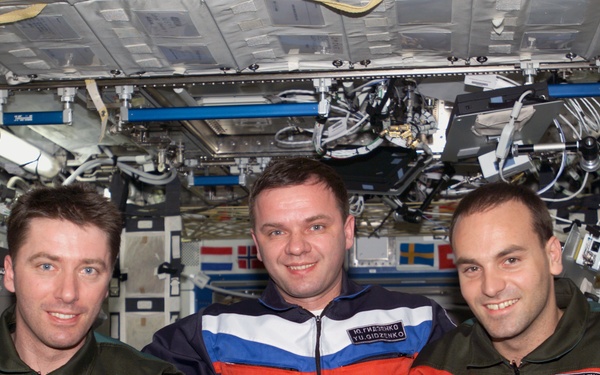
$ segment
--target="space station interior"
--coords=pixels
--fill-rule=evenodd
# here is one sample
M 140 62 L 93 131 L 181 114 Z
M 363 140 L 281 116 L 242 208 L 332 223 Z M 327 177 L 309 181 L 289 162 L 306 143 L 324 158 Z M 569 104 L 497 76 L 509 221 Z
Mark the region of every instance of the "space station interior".
M 503 180 L 530 186 L 549 204 L 563 248 L 565 273 L 593 298 L 600 296 L 597 274 L 600 268 L 598 214 L 600 194 L 598 139 L 600 128 L 600 3 L 593 0 L 243 0 L 112 0 L 10 1 L 0 2 L 0 216 L 3 222 L 17 196 L 37 185 L 59 186 L 79 181 L 91 183 L 117 203 L 126 215 L 120 255 L 100 329 L 140 349 L 156 330 L 213 302 L 227 302 L 257 297 L 268 280 L 250 236 L 246 197 L 253 182 L 270 161 L 295 156 L 315 158 L 334 167 L 343 177 L 351 196 L 351 211 L 357 221 L 355 246 L 348 252 L 347 271 L 354 280 L 427 295 L 461 318 L 470 314 L 461 298 L 447 234 L 453 207 L 464 194 L 483 184 Z M 12 297 L 3 289 L 0 304 L 8 304 Z M 0 246 L 5 248 L 5 225 L 1 226 Z

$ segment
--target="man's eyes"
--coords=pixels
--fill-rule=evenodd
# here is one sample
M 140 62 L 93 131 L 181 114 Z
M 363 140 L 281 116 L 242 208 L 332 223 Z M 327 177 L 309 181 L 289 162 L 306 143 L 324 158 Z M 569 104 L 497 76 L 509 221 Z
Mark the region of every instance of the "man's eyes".
M 479 268 L 478 266 L 471 265 L 469 266 L 464 266 L 460 267 L 460 271 L 465 274 L 471 274 L 476 272 L 480 269 Z
M 83 273 L 87 275 L 93 275 L 98 273 L 98 272 L 95 268 L 91 267 L 86 267 L 83 269 Z
M 97 268 L 93 267 L 84 267 L 81 272 L 86 275 L 94 275 L 99 274 L 99 272 Z M 52 264 L 48 263 L 43 263 L 37 267 L 43 271 L 51 271 L 55 269 L 55 268 Z
M 313 231 L 320 231 L 324 229 L 325 229 L 325 225 L 319 224 L 314 224 L 310 226 L 310 230 Z M 269 237 L 270 236 L 280 236 L 286 233 L 282 230 L 272 230 L 267 233 Z

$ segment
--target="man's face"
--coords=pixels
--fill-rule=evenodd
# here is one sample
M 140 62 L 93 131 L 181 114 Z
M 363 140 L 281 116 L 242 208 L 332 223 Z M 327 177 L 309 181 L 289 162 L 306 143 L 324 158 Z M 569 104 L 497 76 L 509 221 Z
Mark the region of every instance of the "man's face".
M 258 256 L 265 266 L 285 300 L 311 310 L 321 309 L 341 292 L 342 269 L 346 252 L 353 244 L 354 217 L 350 215 L 344 222 L 333 193 L 323 184 L 311 184 L 293 186 L 266 190 L 257 197 L 255 207 L 255 227 L 252 234 L 259 251 Z
M 543 247 L 533 228 L 531 214 L 521 202 L 509 201 L 487 211 L 476 213 L 460 218 L 454 229 L 453 242 L 462 295 L 477 318 L 484 326 L 494 342 L 534 342 L 545 339 L 554 329 L 557 323 L 557 312 L 553 284 L 553 275 L 558 275 L 562 270 L 560 242 L 553 236 Z
M 112 271 L 110 253 L 106 234 L 94 226 L 80 227 L 68 221 L 42 218 L 36 218 L 31 221 L 27 237 L 14 259 L 9 256 L 5 258 L 6 275 L 4 281 L 6 288 L 10 291 L 16 293 L 16 323 L 15 342 L 26 344 L 29 351 L 49 353 L 53 350 L 70 350 L 74 353 L 83 345 L 86 335 L 99 313 L 102 302 L 107 297 L 108 285 Z

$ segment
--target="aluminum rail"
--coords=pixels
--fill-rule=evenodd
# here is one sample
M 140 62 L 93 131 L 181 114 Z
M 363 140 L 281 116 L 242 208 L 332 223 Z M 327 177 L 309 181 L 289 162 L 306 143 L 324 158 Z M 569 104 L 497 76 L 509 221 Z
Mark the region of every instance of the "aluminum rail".
M 326 78 L 346 80 L 357 79 L 374 79 L 400 77 L 457 76 L 471 74 L 496 74 L 523 73 L 523 68 L 518 65 L 511 64 L 505 65 L 474 65 L 412 68 L 374 69 L 359 69 L 291 72 L 254 72 L 250 73 L 224 72 L 223 74 L 162 76 L 145 77 L 141 76 L 121 78 L 96 78 L 97 87 L 107 87 L 131 85 L 142 87 L 182 87 L 190 85 L 213 85 L 282 82 L 306 81 L 318 78 Z M 37 91 L 65 87 L 78 87 L 82 88 L 86 86 L 84 78 L 77 80 L 57 80 L 35 81 L 18 85 L 0 85 L 0 89 L 8 89 L 12 91 Z M 577 70 L 597 70 L 598 66 L 594 63 L 586 62 L 574 62 L 570 63 L 540 63 L 536 68 L 537 72 L 556 71 L 564 69 Z

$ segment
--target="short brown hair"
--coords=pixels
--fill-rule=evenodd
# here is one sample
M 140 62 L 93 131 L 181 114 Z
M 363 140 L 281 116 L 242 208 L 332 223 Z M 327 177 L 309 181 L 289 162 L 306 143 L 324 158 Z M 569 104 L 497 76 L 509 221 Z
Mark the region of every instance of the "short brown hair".
M 553 235 L 553 221 L 546 205 L 536 193 L 528 187 L 502 182 L 496 182 L 484 185 L 467 194 L 459 203 L 455 211 L 451 222 L 449 234 L 451 243 L 453 234 L 456 224 L 461 217 L 476 213 L 484 212 L 488 210 L 510 201 L 514 201 L 519 202 L 526 206 L 531 214 L 532 222 L 531 224 L 543 247 Z M 515 216 L 515 220 L 520 219 Z
M 18 197 L 11 207 L 11 211 L 7 223 L 7 239 L 10 257 L 15 259 L 20 248 L 26 240 L 29 230 L 31 220 L 35 218 L 43 218 L 65 220 L 81 226 L 91 225 L 99 228 L 107 234 L 112 264 L 114 265 L 119 252 L 123 219 L 119 210 L 111 201 L 98 194 L 91 185 L 76 183 L 75 184 L 57 187 L 37 187 Z
M 343 221 L 349 216 L 349 207 L 348 192 L 340 175 L 331 167 L 319 161 L 305 157 L 294 158 L 271 161 L 260 176 L 253 185 L 249 200 L 249 210 L 251 226 L 254 228 L 255 220 L 255 208 L 256 200 L 260 193 L 266 190 L 283 187 L 300 185 L 306 183 L 323 184 L 332 191 L 336 199 Z

